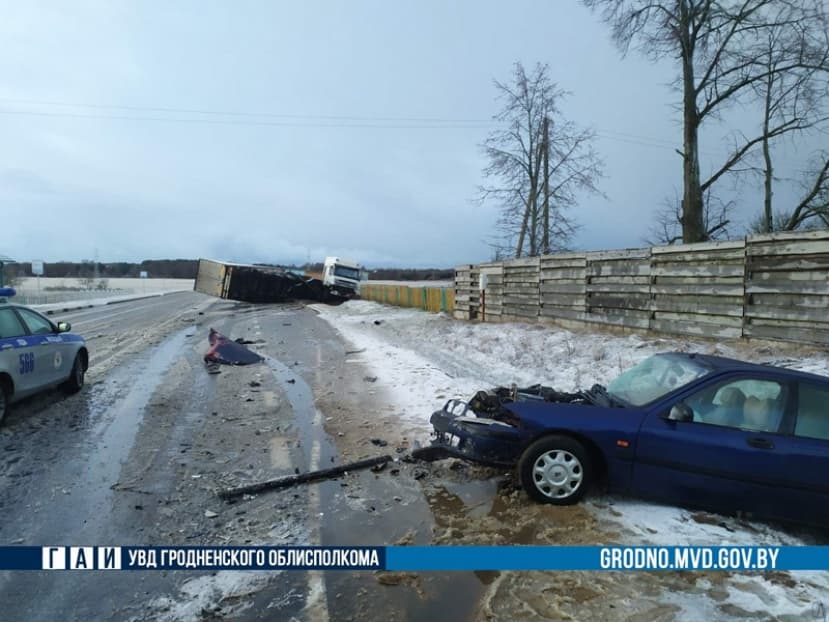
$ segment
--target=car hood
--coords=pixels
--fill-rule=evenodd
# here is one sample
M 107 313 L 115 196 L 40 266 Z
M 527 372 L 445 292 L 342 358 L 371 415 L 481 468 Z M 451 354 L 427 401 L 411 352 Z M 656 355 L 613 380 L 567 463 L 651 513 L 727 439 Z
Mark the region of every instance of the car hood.
M 578 430 L 593 430 L 603 428 L 637 430 L 645 413 L 637 408 L 614 406 L 600 406 L 588 403 L 548 402 L 513 402 L 502 406 L 515 417 L 511 422 L 516 427 L 531 430 L 540 430 L 554 428 L 564 428 Z

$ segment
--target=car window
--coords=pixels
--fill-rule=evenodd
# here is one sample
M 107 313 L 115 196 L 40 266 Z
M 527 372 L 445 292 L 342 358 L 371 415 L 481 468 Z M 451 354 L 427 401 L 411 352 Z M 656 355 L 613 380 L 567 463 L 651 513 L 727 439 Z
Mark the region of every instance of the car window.
M 30 333 L 35 335 L 48 334 L 54 332 L 53 326 L 49 321 L 35 313 L 26 309 L 18 309 Z
M 701 390 L 684 401 L 693 410 L 694 422 L 757 431 L 774 432 L 779 429 L 786 403 L 787 385 L 772 380 L 744 378 L 717 384 Z
M 608 393 L 634 406 L 640 406 L 656 400 L 709 373 L 710 369 L 689 358 L 660 355 L 655 355 L 643 361 L 611 381 L 607 388 Z
M 0 338 L 18 337 L 26 334 L 26 332 L 18 317 L 12 308 L 7 307 L 0 309 Z
M 808 383 L 800 383 L 799 388 L 797 416 L 794 433 L 797 436 L 829 440 L 829 387 L 823 387 Z

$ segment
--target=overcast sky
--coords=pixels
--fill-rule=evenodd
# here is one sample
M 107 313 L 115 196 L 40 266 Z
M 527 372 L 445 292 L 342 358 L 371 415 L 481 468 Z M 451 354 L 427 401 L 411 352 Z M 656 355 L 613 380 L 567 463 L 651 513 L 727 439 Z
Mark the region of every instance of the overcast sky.
M 513 62 L 549 63 L 552 80 L 573 93 L 562 109 L 569 118 L 600 133 L 597 148 L 606 162 L 606 177 L 600 185 L 607 198 L 585 197 L 576 216 L 582 227 L 574 243 L 586 250 L 643 246 L 649 217 L 664 198 L 680 190 L 680 127 L 673 106 L 677 96 L 666 86 L 673 74 L 672 59 L 653 65 L 634 53 L 623 60 L 610 40 L 607 27 L 575 0 L 447 2 L 443 0 L 164 2 L 2 2 L 0 73 L 0 252 L 16 259 L 130 261 L 148 258 L 208 257 L 233 261 L 315 262 L 330 254 L 350 256 L 371 266 L 439 267 L 487 260 L 497 209 L 474 203 L 484 164 L 480 149 L 497 107 L 492 79 L 508 80 Z M 759 208 L 755 192 L 744 190 L 740 216 Z M 703 161 L 719 152 L 714 142 L 702 146 Z

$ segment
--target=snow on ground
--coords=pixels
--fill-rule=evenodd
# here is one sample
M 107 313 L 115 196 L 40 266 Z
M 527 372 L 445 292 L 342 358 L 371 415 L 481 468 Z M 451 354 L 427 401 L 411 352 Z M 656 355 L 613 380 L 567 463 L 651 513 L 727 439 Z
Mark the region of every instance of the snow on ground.
M 43 313 L 54 311 L 72 310 L 80 308 L 113 304 L 119 302 L 125 302 L 133 300 L 139 300 L 145 298 L 162 296 L 166 292 L 156 292 L 158 293 L 144 294 L 114 295 L 115 296 L 93 298 L 82 300 L 69 300 L 64 302 L 44 304 L 32 304 L 28 306 Z M 16 303 L 19 302 L 13 298 L 12 301 Z
M 709 353 L 758 362 L 773 362 L 805 371 L 829 376 L 829 351 L 805 348 L 793 359 L 790 347 L 752 346 L 737 342 L 726 343 L 680 338 L 658 338 L 645 334 L 615 335 L 598 332 L 574 332 L 555 327 L 516 323 L 486 324 L 457 321 L 443 314 L 431 314 L 418 310 L 397 308 L 366 301 L 351 301 L 337 307 L 318 305 L 313 306 L 359 353 L 351 355 L 367 365 L 377 377 L 377 388 L 385 388 L 407 431 L 429 435 L 429 415 L 451 396 L 469 400 L 476 390 L 516 383 L 520 386 L 542 383 L 569 392 L 598 383 L 604 384 L 624 370 L 657 352 L 678 351 Z M 694 513 L 678 508 L 612 496 L 595 498 L 587 503 L 592 512 L 612 529 L 622 530 L 624 541 L 632 544 L 769 545 L 825 544 L 825 534 L 797 534 L 762 523 L 710 515 L 712 520 L 696 520 Z M 764 574 L 736 574 L 725 580 L 726 599 L 711 600 L 705 578 L 700 578 L 692 592 L 665 594 L 665 601 L 680 607 L 686 620 L 722 619 L 724 604 L 736 611 L 751 612 L 747 619 L 814 619 L 814 612 L 829 608 L 829 572 L 790 572 L 791 581 L 783 582 Z
M 23 277 L 16 284 L 17 296 L 15 302 L 29 306 L 59 303 L 67 304 L 84 303 L 89 304 L 94 300 L 119 298 L 125 298 L 129 296 L 157 294 L 176 291 L 193 291 L 194 279 L 120 278 L 105 278 L 92 282 L 92 289 L 85 279 L 50 277 Z M 104 289 L 96 289 L 100 285 Z
M 377 386 L 390 390 L 405 422 L 414 428 L 429 433 L 429 415 L 449 397 L 471 398 L 476 390 L 516 383 L 520 386 L 542 383 L 564 391 L 588 388 L 595 383 L 605 384 L 624 370 L 656 353 L 673 350 L 716 354 L 761 362 L 782 360 L 794 368 L 829 376 L 829 355 L 825 352 L 791 360 L 781 353 L 764 348 L 747 351 L 739 344 L 732 345 L 679 338 L 659 338 L 636 334 L 619 336 L 597 332 L 574 332 L 558 328 L 533 324 L 505 323 L 473 323 L 457 321 L 446 315 L 388 306 L 366 301 L 351 301 L 339 306 L 312 305 L 360 354 L 352 355 L 373 369 L 378 378 Z
M 166 596 L 153 599 L 148 604 L 148 608 L 153 611 L 154 619 L 160 622 L 197 622 L 205 619 L 205 612 L 227 614 L 231 612 L 236 615 L 246 607 L 238 605 L 239 601 L 247 602 L 247 608 L 251 599 L 245 601 L 244 596 L 252 596 L 264 588 L 267 583 L 276 573 L 253 572 L 249 571 L 220 571 L 210 575 L 204 575 L 189 579 L 179 586 L 179 598 L 175 599 Z M 229 602 L 234 604 L 225 606 Z

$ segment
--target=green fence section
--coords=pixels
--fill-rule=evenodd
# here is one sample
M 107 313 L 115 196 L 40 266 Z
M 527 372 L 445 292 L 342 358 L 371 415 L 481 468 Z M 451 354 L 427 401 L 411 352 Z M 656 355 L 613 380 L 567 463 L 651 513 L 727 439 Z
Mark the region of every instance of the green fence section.
M 455 307 L 454 289 L 450 288 L 428 287 L 413 287 L 398 285 L 370 285 L 363 283 L 360 287 L 360 295 L 361 299 L 373 301 L 403 307 L 418 308 L 432 312 L 453 312 Z

